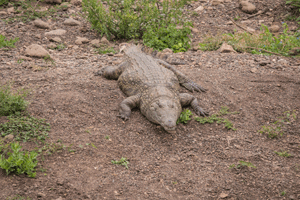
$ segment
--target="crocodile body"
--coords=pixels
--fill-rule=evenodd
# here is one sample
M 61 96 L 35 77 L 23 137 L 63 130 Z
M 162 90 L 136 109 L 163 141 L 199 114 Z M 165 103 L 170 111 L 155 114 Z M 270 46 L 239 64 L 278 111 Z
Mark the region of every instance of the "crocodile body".
M 160 124 L 167 132 L 174 133 L 176 126 L 176 122 L 182 111 L 182 106 L 191 105 L 198 115 L 207 115 L 207 113 L 199 106 L 196 98 L 188 93 L 180 93 L 180 84 L 191 91 L 204 91 L 206 90 L 189 79 L 183 74 L 167 63 L 161 60 L 156 59 L 142 52 L 140 47 L 133 45 L 131 45 L 124 50 L 126 58 L 126 61 L 117 67 L 108 66 L 103 68 L 97 73 L 109 79 L 117 79 L 120 88 L 128 97 L 120 103 L 120 117 L 126 120 L 130 117 L 131 111 L 134 107 L 139 107 L 143 115 L 150 121 L 157 124 Z

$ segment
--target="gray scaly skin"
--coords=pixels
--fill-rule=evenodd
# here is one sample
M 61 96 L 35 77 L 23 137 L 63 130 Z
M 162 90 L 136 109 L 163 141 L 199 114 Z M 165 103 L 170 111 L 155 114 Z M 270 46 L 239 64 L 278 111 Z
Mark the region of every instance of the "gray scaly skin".
M 169 133 L 175 133 L 176 123 L 182 111 L 182 106 L 191 105 L 197 115 L 205 116 L 209 114 L 199 106 L 197 99 L 193 96 L 187 93 L 179 93 L 180 85 L 181 85 L 193 93 L 194 90 L 198 92 L 206 90 L 201 87 L 188 78 L 183 74 L 167 63 L 161 60 L 155 59 L 152 57 L 143 53 L 140 47 L 133 45 L 131 45 L 124 50 L 127 60 L 117 67 L 108 66 L 101 69 L 96 75 L 102 75 L 109 79 L 117 79 L 120 88 L 128 97 L 120 103 L 120 115 L 118 116 L 127 121 L 131 113 L 132 108 L 139 107 L 143 115 L 150 121 L 154 123 L 159 124 Z

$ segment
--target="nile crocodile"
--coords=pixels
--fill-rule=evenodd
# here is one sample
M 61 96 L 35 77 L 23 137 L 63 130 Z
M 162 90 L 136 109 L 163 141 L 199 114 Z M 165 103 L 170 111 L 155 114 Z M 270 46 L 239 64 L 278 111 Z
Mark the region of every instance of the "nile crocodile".
M 126 61 L 116 67 L 111 66 L 103 67 L 96 75 L 102 75 L 109 79 L 117 79 L 120 89 L 129 97 L 121 102 L 118 116 L 125 120 L 129 118 L 132 109 L 136 107 L 140 108 L 142 114 L 150 121 L 154 123 L 159 124 L 169 133 L 175 133 L 176 123 L 182 111 L 182 106 L 191 105 L 197 115 L 205 116 L 209 114 L 200 107 L 196 98 L 190 94 L 186 93 L 179 93 L 180 85 L 181 85 L 193 93 L 194 90 L 198 92 L 206 90 L 195 83 L 165 61 L 157 59 L 143 53 L 139 46 L 131 45 L 124 50 L 126 58 Z

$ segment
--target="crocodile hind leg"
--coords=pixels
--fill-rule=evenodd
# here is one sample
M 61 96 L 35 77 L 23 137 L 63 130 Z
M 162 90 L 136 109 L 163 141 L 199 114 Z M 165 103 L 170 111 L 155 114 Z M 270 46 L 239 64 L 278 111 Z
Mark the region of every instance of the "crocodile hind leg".
M 168 63 L 162 60 L 158 59 L 156 59 L 157 62 L 166 68 L 172 71 L 177 77 L 181 85 L 190 91 L 193 92 L 194 90 L 198 92 L 204 92 L 207 90 L 205 89 L 191 80 L 192 79 L 187 78 L 186 76 L 171 65 Z
M 116 67 L 110 66 L 102 67 L 99 71 L 94 74 L 96 75 L 103 76 L 108 79 L 113 79 L 117 80 L 122 73 L 128 65 L 128 62 L 124 61 L 126 62 L 121 63 L 120 65 Z
M 192 107 L 195 111 L 197 115 L 208 116 L 209 113 L 205 111 L 200 107 L 198 103 L 197 98 L 194 97 L 194 96 L 187 93 L 180 93 L 180 101 L 182 106 L 184 106 L 191 105 Z
M 131 113 L 131 109 L 132 109 L 139 106 L 140 99 L 140 95 L 139 94 L 137 95 L 131 96 L 122 101 L 120 105 L 120 108 L 118 117 L 119 117 L 125 120 L 129 119 L 129 117 Z

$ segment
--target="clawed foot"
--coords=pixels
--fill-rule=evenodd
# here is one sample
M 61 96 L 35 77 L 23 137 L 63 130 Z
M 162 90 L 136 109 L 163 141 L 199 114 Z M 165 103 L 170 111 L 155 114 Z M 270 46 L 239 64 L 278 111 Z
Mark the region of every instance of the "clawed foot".
M 129 118 L 130 117 L 125 114 L 121 114 L 121 113 L 118 115 L 116 116 L 119 117 L 125 121 L 127 121 Z
M 205 117 L 209 115 L 209 112 L 204 110 L 200 107 L 197 107 L 195 110 L 197 115 L 200 115 Z
M 195 91 L 200 92 L 206 92 L 206 89 L 205 89 L 199 85 L 190 80 L 187 82 L 182 84 L 185 88 L 192 92 L 195 90 Z

